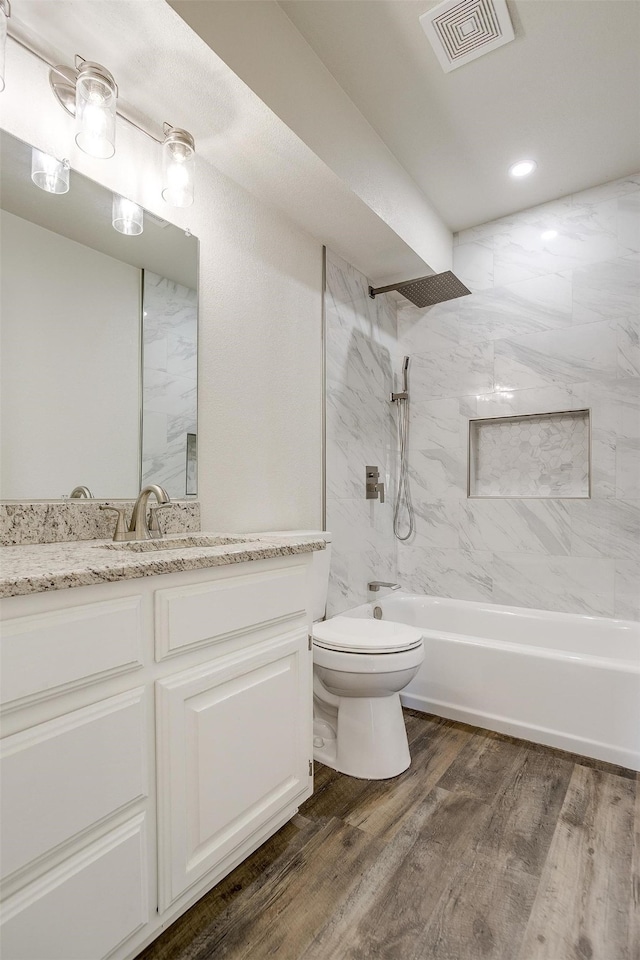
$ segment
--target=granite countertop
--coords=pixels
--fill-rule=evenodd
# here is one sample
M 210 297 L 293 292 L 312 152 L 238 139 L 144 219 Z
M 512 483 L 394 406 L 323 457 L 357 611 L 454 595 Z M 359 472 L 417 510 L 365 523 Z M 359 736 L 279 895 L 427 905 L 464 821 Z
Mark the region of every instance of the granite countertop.
M 190 534 L 167 536 L 164 541 L 145 541 L 133 544 L 133 550 L 126 549 L 110 540 L 90 540 L 0 547 L 0 597 L 8 597 L 184 571 L 309 552 L 325 549 L 325 541 L 311 537 L 261 534 Z M 228 541 L 214 546 L 190 545 L 196 540 L 206 538 Z M 163 544 L 159 549 L 144 549 L 148 543 Z

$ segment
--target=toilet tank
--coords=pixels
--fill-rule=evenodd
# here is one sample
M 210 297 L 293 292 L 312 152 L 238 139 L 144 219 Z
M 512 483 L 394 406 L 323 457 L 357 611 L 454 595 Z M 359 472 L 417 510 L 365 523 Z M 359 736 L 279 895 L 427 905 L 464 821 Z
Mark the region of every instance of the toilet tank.
M 288 530 L 284 531 L 270 531 L 260 536 L 268 536 L 270 532 L 273 536 L 302 536 L 325 540 L 326 544 L 325 550 L 314 551 L 309 569 L 307 608 L 309 614 L 314 622 L 320 620 L 325 616 L 331 556 L 331 544 L 332 536 L 330 532 L 315 530 Z
M 326 540 L 326 550 L 314 551 L 312 555 L 312 562 L 310 567 L 309 600 L 308 608 L 312 621 L 319 621 L 325 616 L 329 578 L 331 555 L 331 534 L 325 531 L 318 533 L 318 537 Z

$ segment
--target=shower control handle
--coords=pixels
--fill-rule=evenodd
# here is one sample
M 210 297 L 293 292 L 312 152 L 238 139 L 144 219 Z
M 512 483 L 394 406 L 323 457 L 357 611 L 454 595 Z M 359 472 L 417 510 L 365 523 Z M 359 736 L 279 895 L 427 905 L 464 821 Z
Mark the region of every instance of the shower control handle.
M 366 477 L 365 481 L 366 499 L 379 499 L 380 503 L 384 503 L 384 483 L 379 480 L 380 473 L 378 466 L 366 466 Z

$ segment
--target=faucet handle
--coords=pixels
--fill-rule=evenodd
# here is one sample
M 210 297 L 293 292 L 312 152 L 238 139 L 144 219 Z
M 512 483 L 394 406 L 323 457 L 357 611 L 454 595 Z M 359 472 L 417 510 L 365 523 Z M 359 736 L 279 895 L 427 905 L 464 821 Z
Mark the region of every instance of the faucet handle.
M 114 512 L 118 514 L 116 525 L 113 537 L 113 541 L 123 541 L 127 539 L 127 533 L 125 519 L 125 509 L 108 505 L 99 505 L 101 510 Z
M 171 506 L 170 502 L 165 504 L 160 504 L 151 506 L 148 527 L 149 533 L 151 538 L 160 538 L 164 535 L 159 526 L 157 514 L 161 510 L 169 508 Z

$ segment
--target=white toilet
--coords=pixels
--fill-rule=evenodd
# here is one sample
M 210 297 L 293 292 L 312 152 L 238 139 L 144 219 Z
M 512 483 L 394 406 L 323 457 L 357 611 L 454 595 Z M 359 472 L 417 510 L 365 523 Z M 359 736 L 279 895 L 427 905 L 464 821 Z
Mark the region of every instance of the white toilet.
M 385 621 L 338 616 L 320 623 L 325 611 L 331 553 L 331 534 L 320 533 L 327 542 L 327 550 L 314 553 L 310 582 L 311 612 L 313 620 L 314 696 L 314 759 L 341 772 L 363 779 L 384 779 L 396 776 L 409 767 L 411 761 L 399 694 L 413 678 L 424 658 L 424 648 L 421 631 L 407 625 Z

